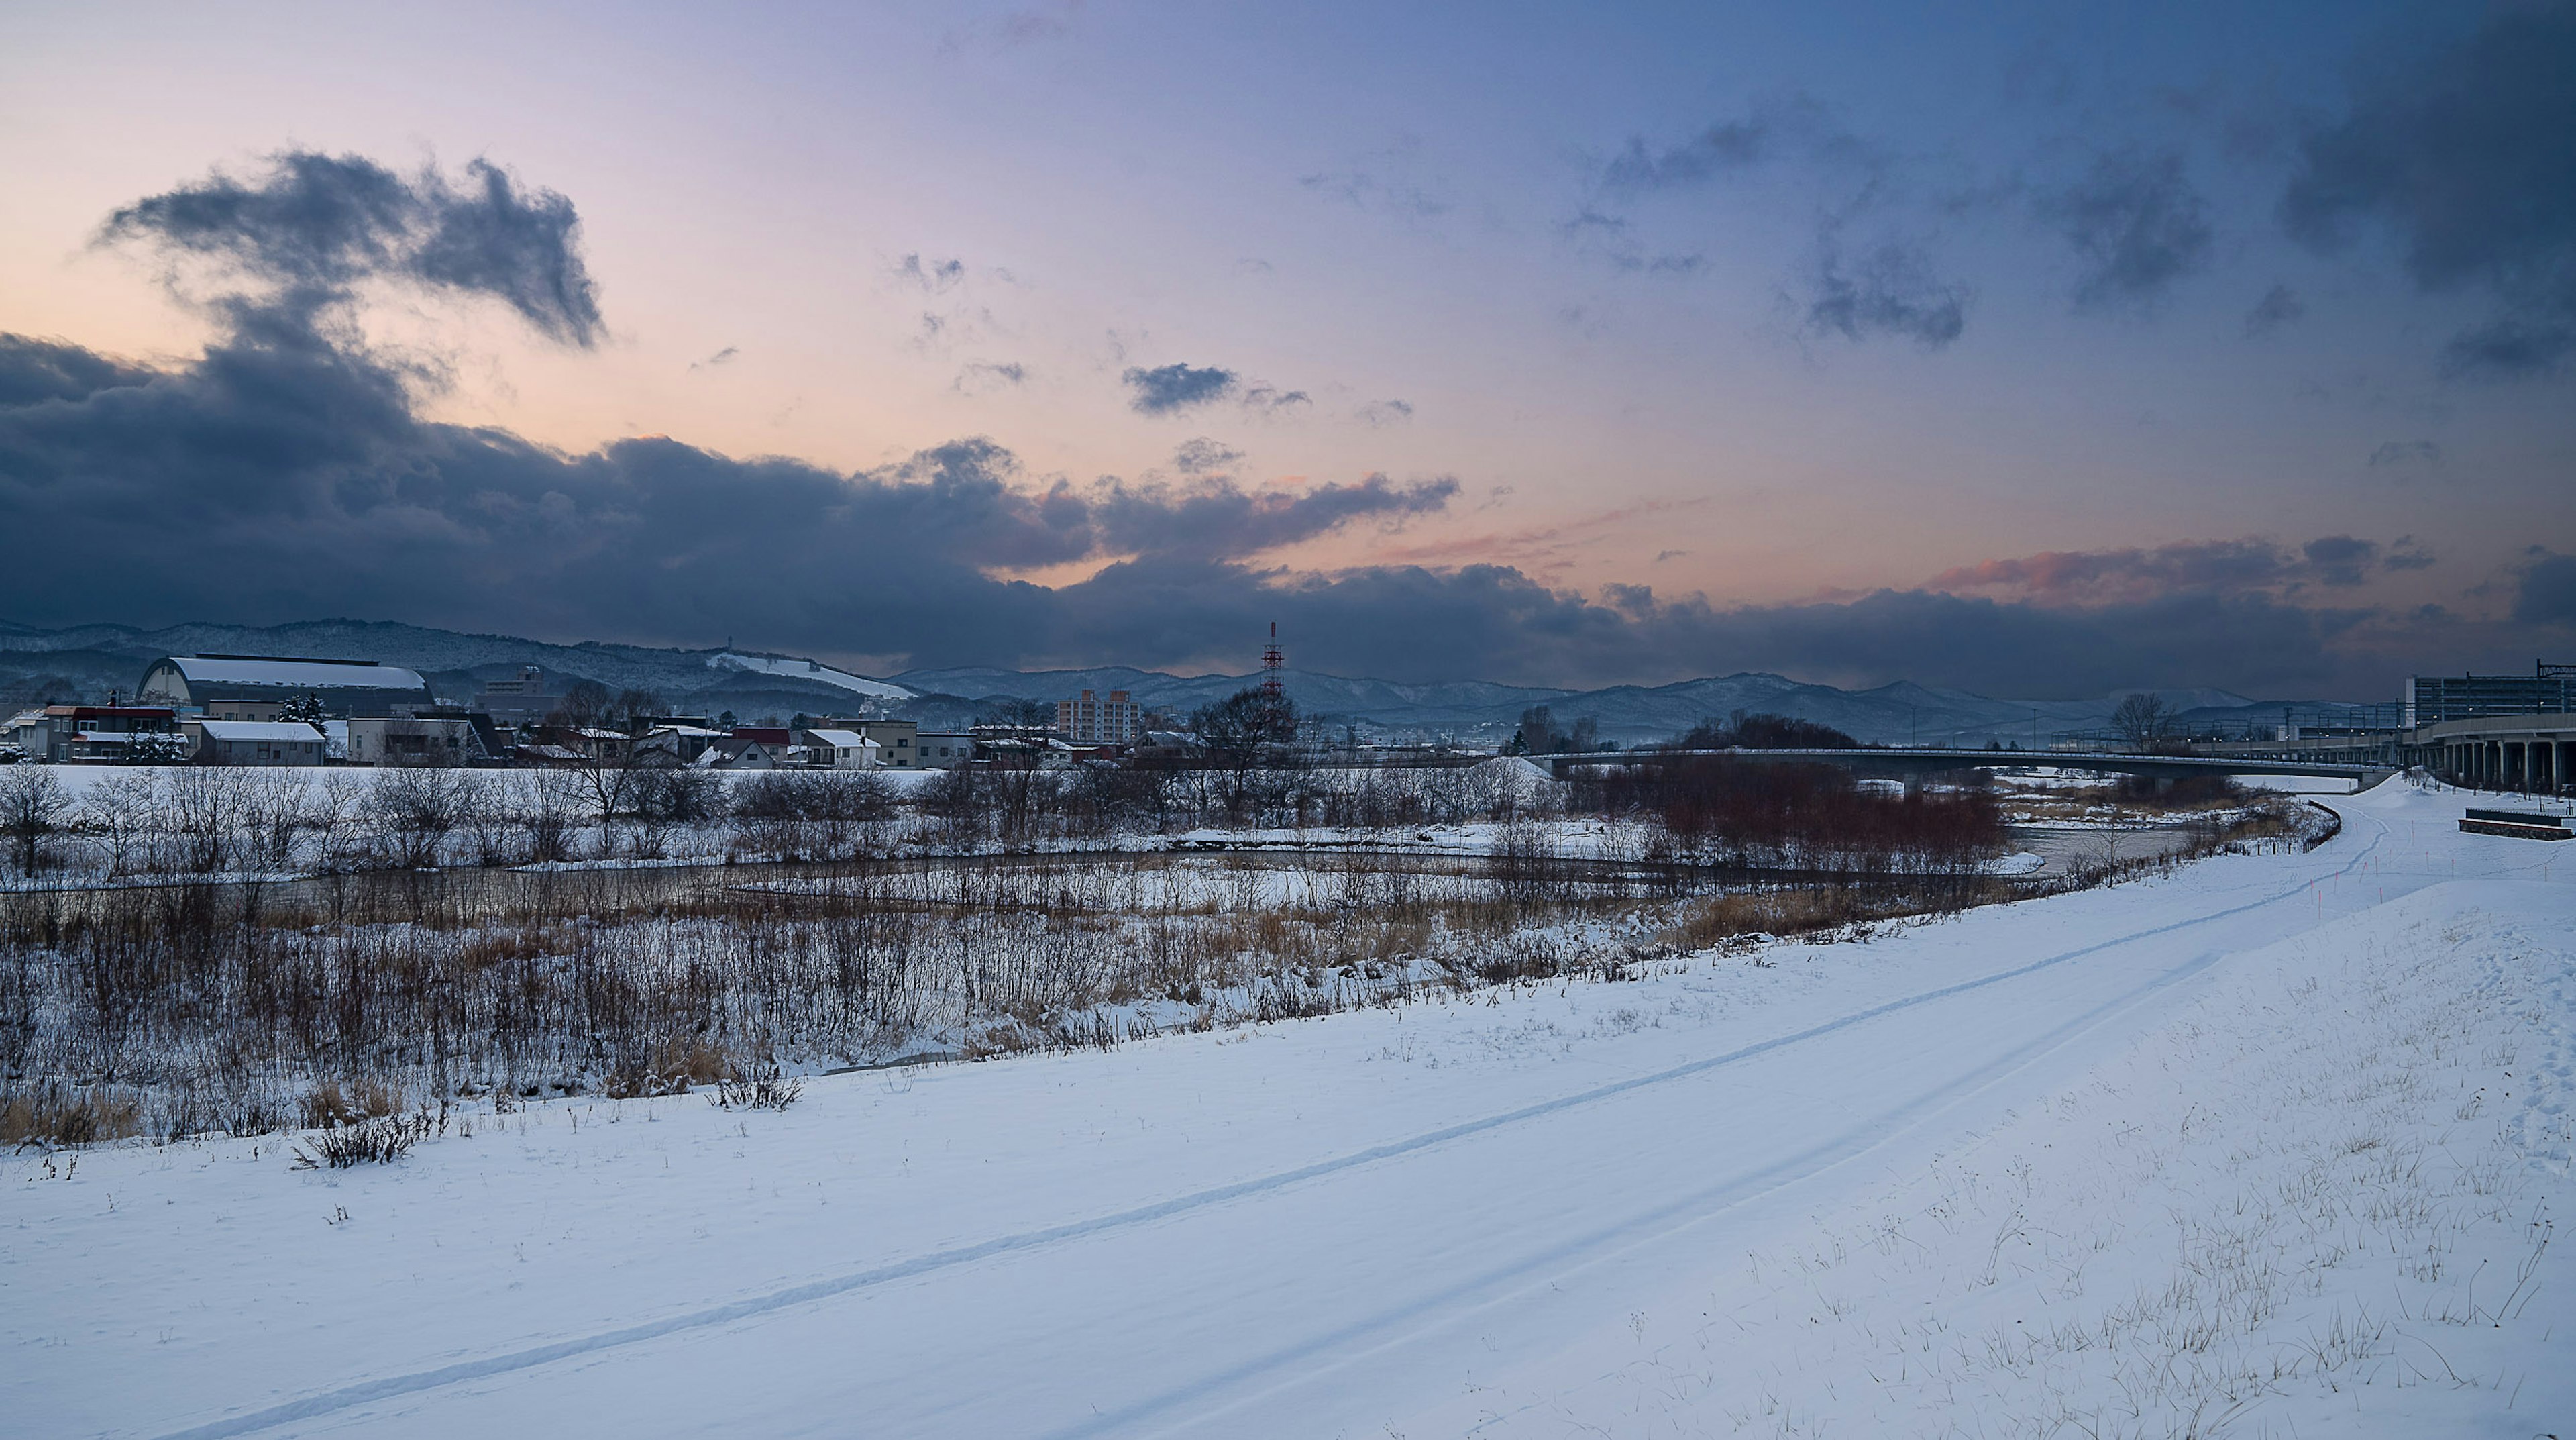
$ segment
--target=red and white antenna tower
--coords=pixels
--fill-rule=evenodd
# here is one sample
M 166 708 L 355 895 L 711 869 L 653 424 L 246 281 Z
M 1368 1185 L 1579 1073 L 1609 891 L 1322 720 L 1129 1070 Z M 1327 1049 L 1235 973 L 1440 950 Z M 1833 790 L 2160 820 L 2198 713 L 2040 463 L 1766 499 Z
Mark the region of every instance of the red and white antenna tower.
M 1283 655 L 1277 639 L 1277 626 L 1274 620 L 1270 625 L 1270 636 L 1263 653 L 1263 677 L 1261 688 L 1265 695 L 1275 701 L 1283 695 L 1281 676 L 1284 666 Z

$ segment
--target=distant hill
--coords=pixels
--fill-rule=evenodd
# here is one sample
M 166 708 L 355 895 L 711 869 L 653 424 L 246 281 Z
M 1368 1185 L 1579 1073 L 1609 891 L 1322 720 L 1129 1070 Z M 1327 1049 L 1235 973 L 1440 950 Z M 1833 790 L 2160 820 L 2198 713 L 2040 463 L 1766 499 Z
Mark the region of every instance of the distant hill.
M 381 660 L 422 671 L 441 698 L 467 699 L 487 680 L 512 677 L 524 665 L 542 666 L 558 686 L 580 679 L 659 692 L 673 711 L 741 716 L 846 713 L 861 705 L 942 725 L 962 724 L 1004 698 L 1050 701 L 1084 690 L 1127 690 L 1145 705 L 1181 715 L 1258 681 L 1258 675 L 1177 676 L 1123 666 L 1028 672 L 988 667 L 924 668 L 888 677 L 860 676 L 800 657 L 733 649 L 697 650 L 597 643 L 568 645 L 383 622 L 322 620 L 267 627 L 191 623 L 157 630 L 102 624 L 47 631 L 0 622 L 0 701 L 100 699 L 112 690 L 128 693 L 148 663 L 162 654 L 204 651 Z M 1738 710 L 1778 713 L 1832 726 L 1866 742 L 1981 745 L 1991 740 L 2028 746 L 2065 731 L 2102 728 L 2121 695 L 2082 700 L 2018 701 L 1902 682 L 1856 692 L 1760 672 L 1585 691 L 1467 681 L 1416 684 L 1288 670 L 1281 680 L 1301 708 L 1358 726 L 1369 735 L 1499 743 L 1529 706 L 1548 705 L 1560 726 L 1590 717 L 1604 738 L 1626 744 L 1663 739 Z M 2168 704 L 2194 718 L 2258 724 L 2283 705 L 2213 690 L 2159 691 Z

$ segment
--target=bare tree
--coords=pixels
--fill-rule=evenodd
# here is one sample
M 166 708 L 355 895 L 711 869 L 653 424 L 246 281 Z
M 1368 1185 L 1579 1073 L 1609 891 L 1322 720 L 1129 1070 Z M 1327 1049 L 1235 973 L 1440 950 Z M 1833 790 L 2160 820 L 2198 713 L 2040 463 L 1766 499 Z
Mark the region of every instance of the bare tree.
M 49 768 L 30 764 L 19 764 L 0 769 L 0 831 L 18 846 L 21 872 L 32 875 L 37 868 L 42 841 L 57 830 L 71 807 L 71 800 Z
M 2175 715 L 2157 695 L 2139 691 L 2124 698 L 2110 716 L 2111 729 L 2135 750 L 2146 752 L 2159 748 L 2171 738 L 2175 727 Z
M 150 777 L 129 771 L 104 775 L 82 795 L 78 817 L 83 827 L 96 837 L 106 856 L 111 876 L 126 875 L 153 819 L 153 789 Z

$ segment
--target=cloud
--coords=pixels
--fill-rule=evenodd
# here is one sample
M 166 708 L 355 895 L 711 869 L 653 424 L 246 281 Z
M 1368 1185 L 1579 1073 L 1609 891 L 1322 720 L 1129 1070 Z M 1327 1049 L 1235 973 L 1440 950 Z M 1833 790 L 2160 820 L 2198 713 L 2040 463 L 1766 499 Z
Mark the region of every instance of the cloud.
M 2382 443 L 2374 448 L 2368 459 L 2370 468 L 2382 468 L 2413 465 L 2438 465 L 2442 459 L 2442 448 L 2432 440 L 2392 441 Z
M 225 290 L 224 304 L 256 306 L 278 317 L 308 316 L 348 301 L 361 282 L 380 278 L 501 299 L 542 334 L 569 345 L 592 346 L 603 329 L 593 286 L 577 249 L 577 215 L 570 200 L 551 190 L 523 191 L 508 172 L 480 158 L 468 163 L 461 183 L 427 168 L 408 180 L 363 157 L 288 150 L 270 158 L 265 172 L 245 180 L 221 173 L 117 210 L 100 229 L 100 243 L 139 243 L 173 259 L 211 262 L 231 281 L 268 287 L 260 292 Z
M 737 358 L 740 352 L 738 347 L 729 345 L 700 361 L 691 362 L 688 368 L 692 371 L 721 366 Z
M 1248 491 L 1222 478 L 1204 477 L 1186 486 L 1109 481 L 1088 502 L 1103 550 L 1123 554 L 1178 555 L 1204 559 L 1232 559 L 1314 538 L 1365 517 L 1394 522 L 1443 510 L 1460 489 L 1456 479 L 1444 477 L 1401 487 L 1374 473 L 1357 484 L 1328 483 L 1299 490 Z
M 2186 178 L 2178 151 L 2152 155 L 2131 149 L 2098 155 L 2081 180 L 2037 198 L 2038 214 L 2055 227 L 2084 263 L 2073 294 L 2079 311 L 2152 307 L 2180 280 L 2205 267 L 2215 246 L 2205 203 Z
M 889 270 L 899 282 L 928 293 L 940 293 L 955 287 L 965 279 L 966 269 L 962 261 L 954 258 L 925 261 L 919 253 L 906 253 Z
M 2513 378 L 2552 374 L 2576 347 L 2576 6 L 2545 4 L 2492 7 L 2473 32 L 2452 45 L 2416 48 L 2408 57 L 2357 84 L 2346 112 L 2307 130 L 2298 143 L 2298 164 L 2279 201 L 2280 221 L 2294 238 L 2321 252 L 2343 248 L 2366 228 L 2378 228 L 2399 242 L 2407 275 L 2426 292 L 2481 290 L 2499 305 L 2496 316 L 2453 337 L 2439 359 L 2446 375 L 2476 378 Z
M 1449 202 L 1421 185 L 1406 180 L 1385 178 L 1363 171 L 1313 173 L 1300 177 L 1299 184 L 1309 191 L 1343 201 L 1359 209 L 1412 221 L 1427 221 L 1445 215 L 1453 208 Z
M 2521 624 L 2576 628 L 2576 556 L 2563 555 L 2536 546 L 2518 572 L 2513 618 Z
M 2382 563 L 2387 570 L 2397 572 L 2425 569 L 2435 564 L 2437 557 L 2411 535 L 2400 537 L 2391 543 Z
M 1799 95 L 1757 103 L 1743 118 L 1717 120 L 1677 142 L 1650 144 L 1643 136 L 1631 137 L 1625 148 L 1603 167 L 1602 180 L 1612 190 L 1638 192 L 1697 186 L 1753 168 L 1793 147 L 1803 150 L 1824 148 L 1855 149 L 1861 145 L 1856 138 L 1832 124 L 1826 108 L 1807 96 Z
M 1221 472 L 1246 457 L 1243 452 L 1207 437 L 1197 437 L 1183 443 L 1174 450 L 1173 467 L 1184 474 L 1195 476 Z
M 1028 379 L 1026 366 L 1017 362 L 969 362 L 962 367 L 951 388 L 960 393 L 970 395 L 984 395 L 1019 386 Z
M 1122 374 L 1122 381 L 1132 390 L 1131 408 L 1148 416 L 1170 414 L 1204 405 L 1235 393 L 1239 378 L 1235 372 L 1217 367 L 1195 367 L 1181 362 L 1153 368 L 1131 367 Z
M 1640 244 L 1633 221 L 1586 206 L 1558 228 L 1584 254 L 1597 257 L 1622 274 L 1685 276 L 1700 273 L 1707 265 L 1706 256 L 1693 252 L 1653 253 Z
M 1928 351 L 1946 348 L 1963 334 L 1968 296 L 1963 286 L 1938 281 L 1922 253 L 1895 241 L 1884 242 L 1853 263 L 1847 261 L 1830 232 L 1822 240 L 1803 317 L 1803 329 L 1810 335 L 1838 335 L 1853 342 L 1880 336 L 1906 337 Z
M 2293 551 L 2269 539 L 2249 538 L 2087 551 L 2057 551 L 1985 561 L 1947 571 L 1926 582 L 1925 589 L 1947 593 L 1989 594 L 2056 608 L 2150 603 L 2182 595 L 2291 597 L 2312 586 L 2343 587 L 2357 586 L 2378 570 L 2419 568 L 2432 562 L 2409 538 L 2398 542 L 2404 556 L 2392 560 L 2377 542 L 2337 534 L 2312 540 Z
M 1374 426 L 1399 424 L 1409 421 L 1415 413 L 1415 408 L 1410 402 L 1400 399 L 1390 399 L 1369 403 L 1358 410 L 1358 418 Z
M 28 337 L 0 334 L 0 407 L 28 406 L 44 400 L 78 401 L 103 389 L 137 384 L 153 372 L 121 363 L 70 344 L 37 340 Z
M 2300 320 L 2306 313 L 2305 304 L 2290 287 L 2282 283 L 2275 283 L 2247 313 L 2244 323 L 2245 334 L 2250 337 L 2270 334 Z
M 2379 561 L 2382 549 L 2377 543 L 2346 536 L 2330 536 L 2310 541 L 2301 547 L 2301 555 L 2310 571 L 2321 584 L 2340 587 L 2359 586 Z
M 0 335 L 0 612 L 21 623 L 279 621 L 343 614 L 555 638 L 705 644 L 730 633 L 825 655 L 864 642 L 927 664 L 1127 663 L 1171 668 L 1248 667 L 1247 640 L 1272 618 L 1297 639 L 1299 663 L 1338 673 L 1596 685 L 1763 668 L 1846 685 L 1909 678 L 2006 694 L 2096 694 L 2119 686 L 2217 684 L 2246 690 L 2385 693 L 2404 670 L 2460 655 L 2436 621 L 2299 603 L 2298 594 L 2371 564 L 2366 543 L 2333 536 L 2296 551 L 2251 541 L 1990 562 L 1964 581 L 1806 604 L 1726 607 L 1630 584 L 1592 599 L 1506 565 L 1373 565 L 1322 573 L 1285 570 L 1264 555 L 1350 527 L 1399 525 L 1448 512 L 1463 489 L 1449 478 L 1250 489 L 1209 471 L 1175 484 L 1031 476 L 1003 446 L 970 436 L 855 472 L 779 458 L 736 459 L 665 438 L 631 439 L 572 454 L 509 433 L 424 419 L 400 362 L 371 352 L 348 326 L 314 324 L 313 291 L 349 294 L 362 276 L 411 279 L 398 257 L 413 231 L 325 218 L 301 241 L 258 242 L 292 259 L 247 264 L 216 248 L 238 285 L 207 300 L 220 332 L 196 359 L 144 367 L 59 342 Z M 2564 561 L 2538 552 L 2520 574 L 2518 613 L 2543 628 L 2571 614 Z M 1100 565 L 1085 581 L 1048 587 L 1008 577 L 1078 563 Z M 349 257 L 380 242 L 394 258 Z M 2403 541 L 2375 562 L 2394 569 Z
M 1311 405 L 1311 397 L 1303 390 L 1283 390 L 1264 384 L 1256 384 L 1243 389 L 1240 396 L 1241 403 L 1248 409 L 1264 412 L 1273 412 Z
M 1811 258 L 1796 287 L 1799 330 L 1809 337 L 1835 337 L 1856 342 L 1889 337 L 1907 339 L 1930 351 L 1948 347 L 1964 332 L 1969 291 L 1937 274 L 1931 238 L 1905 219 L 1908 161 L 1842 126 L 1828 107 L 1802 94 L 1758 102 L 1741 117 L 1720 119 L 1677 142 L 1653 144 L 1638 136 L 1599 170 L 1602 190 L 1636 199 L 1726 182 L 1777 162 L 1800 161 L 1818 198 Z M 1704 253 L 1649 245 L 1632 218 L 1587 204 L 1559 228 L 1570 240 L 1623 274 L 1690 276 L 1708 268 Z M 1877 233 L 1874 241 L 1856 246 L 1849 236 L 1864 227 Z

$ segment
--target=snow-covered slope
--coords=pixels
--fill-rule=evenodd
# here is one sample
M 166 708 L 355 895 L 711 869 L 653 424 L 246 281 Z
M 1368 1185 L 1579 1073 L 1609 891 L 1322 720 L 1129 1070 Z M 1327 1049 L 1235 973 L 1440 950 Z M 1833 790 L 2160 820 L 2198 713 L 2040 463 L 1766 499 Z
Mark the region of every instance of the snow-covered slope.
M 840 671 L 812 660 L 722 652 L 709 658 L 708 665 L 714 669 L 736 670 L 826 684 L 860 695 L 891 700 L 913 699 L 914 692 L 900 686 Z
M 787 1114 L 724 1114 L 697 1097 L 541 1104 L 432 1141 L 393 1167 L 305 1173 L 274 1138 L 0 1160 L 0 1288 L 17 1363 L 0 1369 L 0 1415 L 24 1434 L 1530 1435 L 2220 1433 L 2520 1435 L 2567 1428 L 2576 1374 L 2556 1361 L 2576 1300 L 2547 1225 L 2568 1197 L 2576 1023 L 2576 855 L 2455 832 L 2461 800 L 2390 787 L 2347 800 L 2343 835 L 2311 855 L 2220 858 L 2167 878 L 1992 910 L 1849 944 L 1706 955 L 1627 983 L 1554 985 L 1062 1056 L 820 1078 Z

